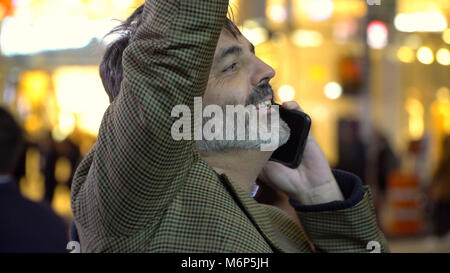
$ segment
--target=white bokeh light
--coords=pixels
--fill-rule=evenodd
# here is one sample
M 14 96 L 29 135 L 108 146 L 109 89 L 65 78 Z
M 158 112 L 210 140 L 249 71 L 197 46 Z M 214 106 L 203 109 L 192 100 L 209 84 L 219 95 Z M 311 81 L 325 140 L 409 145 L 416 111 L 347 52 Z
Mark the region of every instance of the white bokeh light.
M 292 86 L 288 85 L 283 85 L 278 89 L 277 94 L 279 98 L 282 102 L 285 102 L 294 100 L 295 96 L 295 90 Z
M 339 83 L 335 82 L 330 82 L 325 86 L 324 91 L 324 92 L 327 98 L 334 100 L 339 98 L 342 96 L 343 90 L 342 86 Z
M 329 0 L 312 0 L 305 2 L 305 7 L 308 17 L 313 21 L 323 21 L 328 19 L 332 16 L 334 8 L 334 6 L 333 1 Z

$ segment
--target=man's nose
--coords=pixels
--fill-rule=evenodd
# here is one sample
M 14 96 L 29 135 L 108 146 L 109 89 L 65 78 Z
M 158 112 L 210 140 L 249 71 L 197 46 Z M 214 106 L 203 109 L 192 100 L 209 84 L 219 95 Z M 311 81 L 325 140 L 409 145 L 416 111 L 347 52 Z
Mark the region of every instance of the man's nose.
M 276 74 L 274 69 L 270 66 L 258 58 L 257 59 L 257 63 L 256 63 L 254 72 L 253 76 L 251 80 L 251 85 L 255 86 L 259 85 L 261 82 L 265 80 L 270 81 L 275 75 Z

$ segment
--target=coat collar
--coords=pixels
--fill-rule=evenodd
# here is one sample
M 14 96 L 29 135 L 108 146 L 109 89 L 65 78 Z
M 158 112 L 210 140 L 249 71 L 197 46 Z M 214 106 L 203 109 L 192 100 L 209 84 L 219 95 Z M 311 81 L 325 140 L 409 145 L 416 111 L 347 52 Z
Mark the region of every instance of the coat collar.
M 284 252 L 278 243 L 271 224 L 264 207 L 257 202 L 237 184 L 228 178 L 225 174 L 218 175 L 222 181 L 226 184 L 231 191 L 239 205 L 243 210 L 247 216 L 257 228 L 264 238 L 269 244 L 275 252 Z

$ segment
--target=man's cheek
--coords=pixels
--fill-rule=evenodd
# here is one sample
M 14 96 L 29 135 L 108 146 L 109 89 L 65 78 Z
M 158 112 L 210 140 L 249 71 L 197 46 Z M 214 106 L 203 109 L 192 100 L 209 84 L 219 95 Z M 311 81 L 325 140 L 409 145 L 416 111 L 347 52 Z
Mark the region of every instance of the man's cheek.
M 233 100 L 235 105 L 245 105 L 246 102 L 250 94 L 249 93 L 248 89 L 247 89 L 245 84 L 240 84 L 236 85 L 233 85 L 235 86 L 231 89 L 230 90 L 231 95 L 232 93 Z

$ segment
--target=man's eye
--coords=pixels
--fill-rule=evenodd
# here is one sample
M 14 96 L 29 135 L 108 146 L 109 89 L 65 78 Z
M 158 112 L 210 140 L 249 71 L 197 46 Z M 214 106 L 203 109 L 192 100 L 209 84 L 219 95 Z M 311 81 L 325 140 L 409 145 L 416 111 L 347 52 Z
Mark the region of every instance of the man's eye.
M 224 69 L 223 72 L 227 72 L 232 71 L 236 68 L 237 64 L 238 63 L 233 63 L 233 64 Z

